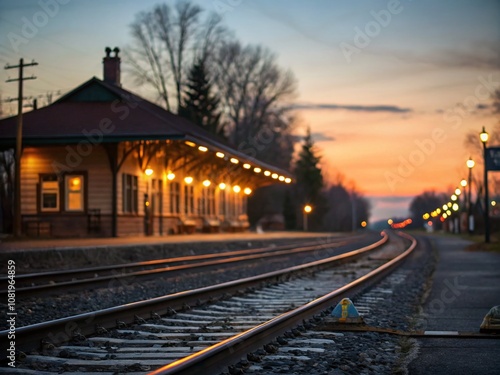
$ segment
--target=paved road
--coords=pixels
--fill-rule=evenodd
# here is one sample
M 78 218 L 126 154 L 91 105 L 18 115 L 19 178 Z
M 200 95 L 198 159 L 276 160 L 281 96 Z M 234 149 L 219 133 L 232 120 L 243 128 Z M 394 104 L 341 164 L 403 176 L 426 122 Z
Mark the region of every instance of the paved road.
M 436 236 L 431 238 L 439 253 L 439 259 L 433 282 L 432 289 L 424 307 L 425 319 L 423 328 L 427 330 L 447 330 L 477 332 L 484 316 L 493 305 L 500 305 L 500 254 L 484 252 L 470 252 L 465 250 L 468 242 L 457 238 L 441 237 Z M 418 357 L 409 366 L 409 374 L 414 375 L 428 374 L 437 375 L 443 374 L 466 375 L 476 375 L 500 374 L 500 339 L 495 340 L 461 339 L 430 339 L 418 339 L 420 346 Z

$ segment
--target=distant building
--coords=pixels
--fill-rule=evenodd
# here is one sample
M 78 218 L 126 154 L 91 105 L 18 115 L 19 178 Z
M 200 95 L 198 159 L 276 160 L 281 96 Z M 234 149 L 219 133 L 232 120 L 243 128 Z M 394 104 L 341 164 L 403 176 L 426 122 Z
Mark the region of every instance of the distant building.
M 246 196 L 258 187 L 273 183 L 291 183 L 291 178 L 286 172 L 241 153 L 198 126 L 122 88 L 120 82 L 120 59 L 116 50 L 113 57 L 108 49 L 104 60 L 104 79 L 91 78 L 50 105 L 23 115 L 23 156 L 21 160 L 21 210 L 24 233 L 30 235 L 47 235 L 59 237 L 150 235 L 200 231 L 238 231 L 247 229 Z M 16 133 L 16 116 L 0 120 L 0 147 L 4 149 L 15 147 Z

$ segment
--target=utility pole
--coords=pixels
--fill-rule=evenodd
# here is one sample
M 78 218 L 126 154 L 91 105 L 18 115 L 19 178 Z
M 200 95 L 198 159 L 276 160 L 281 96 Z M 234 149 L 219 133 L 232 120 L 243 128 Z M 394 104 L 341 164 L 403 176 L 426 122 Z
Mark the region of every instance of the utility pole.
M 27 77 L 23 77 L 23 68 L 38 65 L 38 63 L 33 61 L 30 63 L 25 64 L 22 58 L 21 58 L 18 65 L 6 65 L 4 69 L 10 69 L 19 68 L 19 77 L 14 79 L 9 79 L 5 82 L 11 82 L 18 81 L 18 111 L 16 135 L 15 166 L 15 180 L 14 203 L 14 235 L 17 237 L 21 236 L 22 231 L 21 206 L 21 175 L 20 177 L 21 169 L 22 145 L 22 128 L 23 90 L 23 80 L 37 79 L 35 76 Z

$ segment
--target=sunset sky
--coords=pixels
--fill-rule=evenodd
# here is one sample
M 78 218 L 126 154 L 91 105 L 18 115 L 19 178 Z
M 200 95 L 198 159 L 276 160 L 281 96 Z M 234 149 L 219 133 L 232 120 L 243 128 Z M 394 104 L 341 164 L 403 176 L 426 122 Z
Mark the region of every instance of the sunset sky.
M 306 124 L 310 126 L 323 159 L 325 174 L 331 182 L 341 173 L 373 202 L 372 220 L 407 215 L 408 204 L 412 197 L 430 189 L 442 191 L 455 187 L 467 173 L 465 163 L 472 151 L 464 146 L 465 135 L 470 131 L 480 132 L 482 125 L 491 130 L 499 121 L 491 113 L 489 94 L 500 86 L 500 0 L 389 0 L 377 1 L 339 0 L 195 0 L 207 11 L 215 11 L 223 15 L 224 23 L 242 43 L 262 44 L 277 54 L 280 65 L 294 72 L 298 82 L 297 112 L 303 125 L 296 133 L 303 134 Z M 127 48 L 131 41 L 129 26 L 138 12 L 150 9 L 161 1 L 107 0 L 0 0 L 0 63 L 16 65 L 22 56 L 26 61 L 36 60 L 40 65 L 26 70 L 27 75 L 35 74 L 38 79 L 25 82 L 25 95 L 41 95 L 47 92 L 66 92 L 93 76 L 102 77 L 102 60 L 105 46 Z M 4 81 L 17 75 L 17 71 L 1 69 L 0 74 L 0 93 L 4 99 L 17 96 L 17 84 Z M 16 113 L 16 102 L 3 104 L 4 115 Z M 132 91 L 138 91 L 126 74 L 122 85 Z M 26 34 L 26 25 L 29 21 L 40 24 Z M 12 43 L 12 34 L 24 37 L 22 42 Z

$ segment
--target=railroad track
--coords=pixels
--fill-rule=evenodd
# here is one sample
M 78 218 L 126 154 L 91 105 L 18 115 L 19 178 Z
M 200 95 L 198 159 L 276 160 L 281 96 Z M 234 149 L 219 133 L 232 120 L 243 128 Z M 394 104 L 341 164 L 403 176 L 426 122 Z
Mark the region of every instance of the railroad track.
M 366 287 L 367 282 L 373 283 L 399 264 L 415 248 L 415 241 L 401 254 L 387 263 L 387 252 L 381 257 L 374 251 L 387 241 L 387 234 L 382 239 L 369 246 L 327 259 L 260 276 L 176 294 L 156 299 L 100 311 L 18 329 L 17 334 L 26 350 L 37 349 L 24 359 L 22 373 L 29 373 L 29 369 L 41 370 L 72 371 L 84 368 L 88 371 L 115 373 L 135 372 L 143 373 L 163 365 L 168 365 L 155 372 L 160 374 L 183 373 L 187 374 L 204 373 L 217 373 L 242 356 L 329 307 L 334 299 Z M 353 257 L 358 257 L 357 265 L 344 264 L 333 269 L 323 269 Z M 208 302 L 225 294 L 220 301 Z M 191 309 L 187 304 L 200 305 Z M 229 298 L 228 293 L 237 293 Z M 248 290 L 243 296 L 241 290 Z
M 124 264 L 65 270 L 60 271 L 23 274 L 16 275 L 16 295 L 20 298 L 37 297 L 71 291 L 88 290 L 103 287 L 109 287 L 114 283 L 118 284 L 121 279 L 133 278 L 150 279 L 162 275 L 175 276 L 187 271 L 202 270 L 212 267 L 218 267 L 232 263 L 249 262 L 257 259 L 278 257 L 307 252 L 311 252 L 322 249 L 339 247 L 346 244 L 347 240 L 339 237 L 332 240 L 326 240 L 303 243 L 298 246 L 294 244 L 239 250 L 220 253 L 214 253 L 153 260 Z M 4 286 L 0 293 L 0 297 L 4 298 L 7 294 L 7 277 L 0 277 L 0 284 Z

